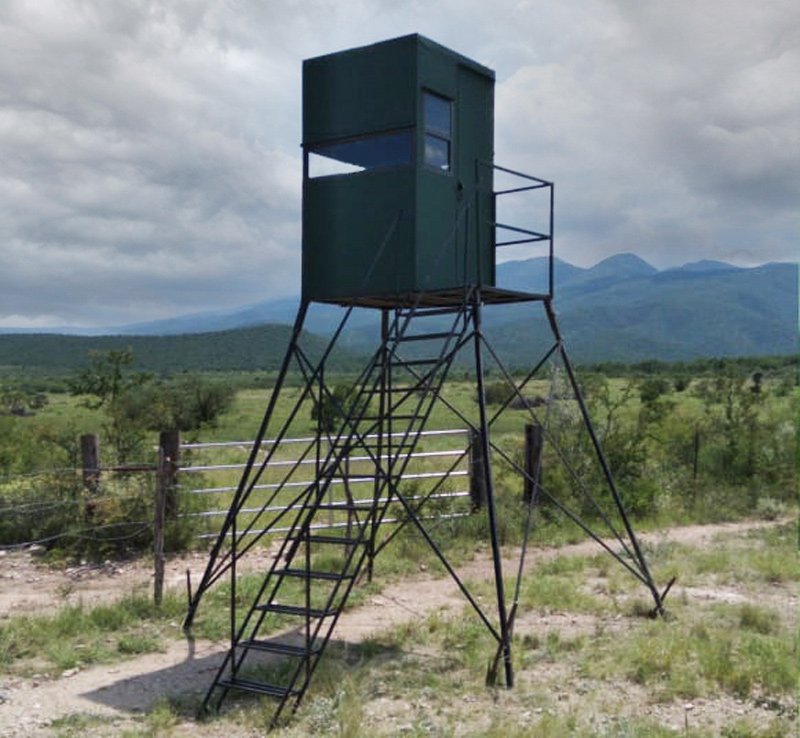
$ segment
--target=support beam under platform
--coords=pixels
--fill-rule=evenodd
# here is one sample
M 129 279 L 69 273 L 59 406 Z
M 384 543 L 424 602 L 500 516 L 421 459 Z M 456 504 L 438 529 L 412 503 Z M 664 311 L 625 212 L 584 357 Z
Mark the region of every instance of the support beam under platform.
M 400 534 L 416 529 L 445 567 L 497 643 L 497 666 L 502 659 L 505 686 L 513 687 L 512 634 L 535 505 L 548 504 L 584 530 L 650 590 L 656 612 L 663 612 L 663 598 L 655 585 L 588 414 L 548 296 L 469 286 L 462 289 L 408 295 L 406 300 L 385 305 L 378 296 L 348 302 L 324 349 L 315 355 L 303 344 L 303 325 L 311 304 L 301 304 L 290 343 L 250 457 L 189 608 L 185 626 L 190 628 L 203 594 L 222 577 L 230 578 L 231 638 L 228 653 L 210 687 L 204 704 L 219 706 L 232 689 L 276 698 L 275 725 L 287 706 L 294 711 L 305 693 L 351 593 L 362 577 L 372 576 L 375 557 Z M 575 472 L 551 427 L 556 413 L 550 412 L 555 395 L 565 403 L 564 387 L 570 392 L 609 490 L 605 504 L 577 478 L 573 482 L 597 509 L 588 521 L 542 484 L 541 465 L 563 463 L 568 475 Z M 425 474 L 411 473 L 424 431 L 443 419 L 460 424 L 480 448 L 479 483 L 486 504 L 471 505 L 475 498 L 465 493 L 460 511 L 441 508 L 439 492 L 456 478 L 448 474 L 421 487 Z M 485 610 L 449 562 L 446 548 L 437 540 L 436 523 L 469 514 L 483 516 L 492 553 L 495 590 L 494 610 Z M 540 358 L 520 380 L 503 363 L 484 325 L 484 315 L 518 301 L 543 309 L 551 335 Z M 356 306 L 374 308 L 378 345 L 358 374 L 345 385 L 340 376 L 332 381 L 331 362 Z M 271 566 L 245 605 L 236 594 L 237 563 L 277 527 L 284 531 Z M 538 425 L 542 449 L 536 465 L 518 463 L 492 432 L 499 418 L 514 405 L 522 439 L 526 422 Z M 511 600 L 507 597 L 500 536 L 502 510 L 515 509 L 506 498 L 512 494 L 524 524 L 525 538 Z M 469 403 L 456 403 L 445 389 L 455 367 L 476 390 Z M 287 469 L 283 444 L 297 426 L 305 428 L 307 442 L 296 465 Z M 288 660 L 279 678 L 266 679 L 250 668 L 264 652 Z M 552 388 L 544 411 L 531 406 L 523 395 L 531 382 L 549 378 Z M 507 395 L 492 414 L 487 404 L 486 379 L 488 372 L 507 389 Z M 519 489 L 498 488 L 495 470 L 501 466 L 519 480 Z M 298 483 L 300 464 L 314 469 L 312 481 Z M 523 501 L 521 491 L 525 485 L 537 492 Z M 288 401 L 287 379 L 291 374 L 295 386 Z M 315 417 L 314 433 L 308 434 L 308 415 Z M 552 389 L 556 380 L 564 384 L 557 392 Z

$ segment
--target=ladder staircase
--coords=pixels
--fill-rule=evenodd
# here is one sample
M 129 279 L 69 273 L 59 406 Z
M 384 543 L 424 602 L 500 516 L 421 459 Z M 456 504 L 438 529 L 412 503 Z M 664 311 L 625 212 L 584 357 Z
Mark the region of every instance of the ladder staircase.
M 354 586 L 366 567 L 371 572 L 376 533 L 391 504 L 400 501 L 398 486 L 453 361 L 471 331 L 467 293 L 463 304 L 447 307 L 415 307 L 384 310 L 382 343 L 354 387 L 350 397 L 340 408 L 339 428 L 335 434 L 318 431 L 316 478 L 304 492 L 295 517 L 275 559 L 240 624 L 232 611 L 231 645 L 204 700 L 204 707 L 219 706 L 231 690 L 267 696 L 278 700 L 270 727 L 274 727 L 287 704 L 293 713 L 304 694 Z M 322 402 L 327 391 L 323 386 L 317 401 Z

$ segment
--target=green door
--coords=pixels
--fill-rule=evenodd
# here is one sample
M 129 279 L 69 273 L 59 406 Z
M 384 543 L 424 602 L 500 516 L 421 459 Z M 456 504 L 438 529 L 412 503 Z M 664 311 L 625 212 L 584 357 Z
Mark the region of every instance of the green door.
M 461 265 L 467 283 L 494 285 L 494 251 L 491 222 L 492 214 L 492 171 L 489 165 L 493 160 L 493 85 L 483 76 L 463 65 L 458 66 L 458 102 L 456 115 L 453 158 L 454 164 L 454 176 L 459 199 L 466 202 L 464 213 L 464 222 L 459 229 Z

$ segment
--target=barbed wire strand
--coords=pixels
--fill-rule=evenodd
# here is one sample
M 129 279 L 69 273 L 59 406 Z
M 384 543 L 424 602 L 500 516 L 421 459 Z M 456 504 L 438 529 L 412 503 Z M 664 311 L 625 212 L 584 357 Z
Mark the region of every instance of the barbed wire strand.
M 8 551 L 26 548 L 36 545 L 40 545 L 60 539 L 69 537 L 76 538 L 83 540 L 91 540 L 107 542 L 112 542 L 130 539 L 134 537 L 143 531 L 150 528 L 152 524 L 146 521 L 127 521 L 86 528 L 80 531 L 68 531 L 36 540 L 17 543 L 0 545 L 0 550 L 4 550 Z M 133 525 L 139 526 L 137 531 L 126 535 L 111 537 L 96 537 L 83 535 L 88 532 L 101 530 L 114 527 L 130 526 Z

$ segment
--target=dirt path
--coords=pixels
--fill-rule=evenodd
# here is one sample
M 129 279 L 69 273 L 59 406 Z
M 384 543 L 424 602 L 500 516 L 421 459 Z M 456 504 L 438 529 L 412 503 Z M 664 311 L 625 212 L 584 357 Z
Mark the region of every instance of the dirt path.
M 101 565 L 84 564 L 57 570 L 43 564 L 36 553 L 0 551 L 0 623 L 7 616 L 41 611 L 66 604 L 93 603 L 113 600 L 133 592 L 149 592 L 153 585 L 152 563 L 144 558 L 123 562 L 107 562 Z M 654 542 L 664 540 L 702 546 L 719 533 L 734 533 L 775 524 L 765 521 L 743 522 L 686 526 L 653 533 L 639 534 L 641 541 Z M 187 569 L 195 585 L 201 579 L 207 559 L 205 554 L 191 553 L 172 557 L 167 562 L 165 581 L 166 587 L 185 587 Z M 601 550 L 594 541 L 588 541 L 563 547 L 539 547 L 530 551 L 530 563 L 557 555 L 591 555 Z M 239 567 L 248 570 L 262 570 L 271 563 L 272 555 L 268 548 L 256 548 L 243 559 Z M 485 557 L 479 557 L 462 570 L 469 577 L 491 576 L 491 562 Z M 514 565 L 518 559 L 519 551 L 509 551 L 507 565 Z
M 114 720 L 115 732 L 120 726 L 118 721 L 148 710 L 161 699 L 205 691 L 222 656 L 223 646 L 217 643 L 176 641 L 168 643 L 165 652 L 149 654 L 117 664 L 68 671 L 55 680 L 0 677 L 0 737 L 52 735 L 48 725 L 55 719 L 82 713 Z M 55 607 L 66 602 L 107 600 L 151 585 L 150 568 L 142 562 L 78 568 L 57 572 L 43 568 L 29 554 L 12 554 L 0 559 L 0 625 L 3 617 L 48 606 Z M 356 643 L 393 625 L 421 618 L 433 611 L 457 610 L 465 605 L 463 597 L 451 579 L 423 575 L 388 586 L 362 606 L 342 615 L 336 630 L 336 639 Z M 684 543 L 699 546 L 707 545 L 717 534 L 734 534 L 776 524 L 766 522 L 735 523 L 681 527 L 639 536 L 643 541 Z M 193 555 L 173 559 L 169 562 L 167 584 L 181 587 L 188 567 L 197 582 L 206 559 Z M 529 551 L 529 566 L 557 555 L 592 555 L 600 550 L 597 544 L 591 541 L 559 548 L 539 548 Z M 491 578 L 493 573 L 490 556 L 481 555 L 458 571 L 465 580 Z M 251 556 L 248 567 L 260 567 L 269 561 L 268 552 L 263 552 L 260 561 Z M 505 567 L 515 567 L 519 552 L 510 551 Z M 725 597 L 725 593 L 709 591 L 696 596 Z M 192 734 L 203 735 L 202 728 L 193 723 Z M 797 607 L 797 597 L 788 606 Z

